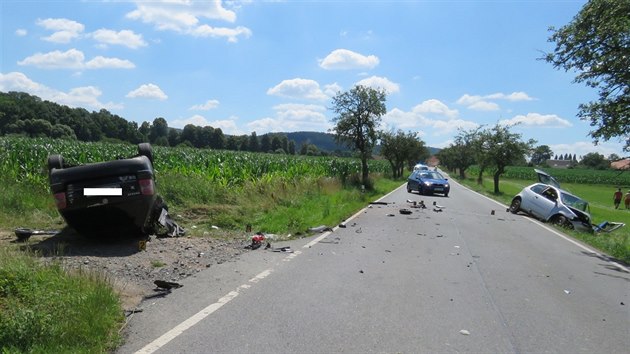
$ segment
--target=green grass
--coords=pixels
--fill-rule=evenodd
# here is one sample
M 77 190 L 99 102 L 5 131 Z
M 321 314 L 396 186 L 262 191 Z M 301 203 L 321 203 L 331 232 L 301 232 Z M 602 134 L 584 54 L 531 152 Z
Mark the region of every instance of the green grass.
M 101 353 L 110 351 L 119 343 L 120 338 L 116 329 L 120 327 L 124 319 L 117 296 L 106 278 L 98 274 L 82 272 L 72 273 L 65 271 L 61 263 L 43 265 L 33 256 L 13 249 L 5 248 L 0 250 L 0 352 L 48 353 Z
M 583 242 L 625 263 L 630 265 L 630 210 L 622 209 L 614 209 L 613 200 L 613 194 L 616 188 L 615 186 L 597 184 L 561 183 L 562 188 L 588 201 L 590 205 L 591 216 L 593 224 L 598 224 L 604 221 L 622 222 L 627 225 L 610 233 L 599 233 L 591 234 L 569 230 L 562 231 Z M 503 203 L 509 205 L 514 195 L 520 192 L 522 188 L 535 182 L 534 181 L 502 178 L 500 180 L 499 194 L 495 194 L 493 182 L 490 177 L 484 178 L 483 186 L 478 185 L 472 176 L 464 180 L 458 179 L 461 183 L 478 192 Z

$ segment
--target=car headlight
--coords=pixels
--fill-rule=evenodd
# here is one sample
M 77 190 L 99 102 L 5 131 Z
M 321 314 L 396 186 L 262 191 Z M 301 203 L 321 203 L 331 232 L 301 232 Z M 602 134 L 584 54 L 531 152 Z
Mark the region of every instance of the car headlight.
M 428 182 L 424 182 L 424 185 L 427 186 L 431 186 L 432 184 L 433 183 L 426 181 Z
M 449 188 L 449 184 L 448 183 L 444 185 L 446 186 L 444 187 Z

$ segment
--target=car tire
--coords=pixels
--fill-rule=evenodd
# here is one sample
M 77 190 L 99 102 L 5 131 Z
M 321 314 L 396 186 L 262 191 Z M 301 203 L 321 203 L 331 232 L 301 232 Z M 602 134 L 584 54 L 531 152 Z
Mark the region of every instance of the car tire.
M 514 199 L 513 199 L 511 204 L 509 208 L 509 211 L 514 214 L 516 214 L 519 212 L 521 204 L 521 200 L 517 198 L 516 198 Z
M 64 167 L 64 160 L 62 156 L 60 155 L 55 154 L 53 155 L 49 155 L 47 162 L 48 169 L 49 171 L 53 169 L 63 169 Z
M 139 144 L 138 145 L 138 155 L 142 156 L 146 156 L 153 165 L 153 159 L 152 148 L 150 144 L 148 143 L 141 143 Z
M 413 193 L 413 190 L 409 187 L 411 186 L 407 185 L 407 192 L 409 193 Z
M 555 215 L 551 220 L 552 224 L 568 229 L 573 229 L 573 225 L 571 223 L 568 219 L 568 218 L 563 215 Z

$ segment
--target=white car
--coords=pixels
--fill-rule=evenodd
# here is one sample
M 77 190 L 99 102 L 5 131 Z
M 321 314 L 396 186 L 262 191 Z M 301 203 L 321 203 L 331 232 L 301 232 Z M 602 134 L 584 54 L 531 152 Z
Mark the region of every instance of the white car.
M 425 171 L 429 170 L 429 168 L 428 166 L 421 163 L 419 163 L 415 165 L 413 169 L 414 171 L 419 170 L 425 170 Z
M 535 170 L 538 175 L 540 183 L 536 183 L 526 187 L 518 194 L 514 197 L 508 210 L 515 214 L 522 211 L 538 219 L 571 229 L 593 232 L 588 202 L 560 188 L 559 183 L 552 177 L 543 171 Z

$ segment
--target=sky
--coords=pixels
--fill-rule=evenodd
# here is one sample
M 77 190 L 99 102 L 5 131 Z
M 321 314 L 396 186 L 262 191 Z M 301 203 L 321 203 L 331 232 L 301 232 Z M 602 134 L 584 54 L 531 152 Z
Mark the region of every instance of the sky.
M 446 148 L 461 129 L 468 130 L 481 126 L 520 123 L 510 128 L 525 140 L 536 139 L 536 145 L 549 145 L 554 153 L 583 155 L 590 152 L 623 156 L 622 142 L 615 138 L 595 146 L 589 136 L 590 124 L 577 118 L 579 104 L 597 99 L 597 90 L 573 82 L 575 72 L 563 72 L 540 58 L 555 47 L 548 40 L 551 26 L 560 27 L 570 22 L 586 1 L 564 0 L 415 0 L 397 1 L 373 0 L 200 1 L 190 0 L 149 1 L 83 0 L 0 0 L 0 92 L 21 91 L 61 104 L 96 111 L 103 109 L 139 124 L 163 116 L 171 127 L 182 128 L 187 124 L 221 128 L 224 134 L 241 135 L 302 131 L 328 132 L 333 126 L 332 97 L 360 85 L 385 90 L 387 112 L 382 118 L 382 130 L 413 132 L 430 147 Z

